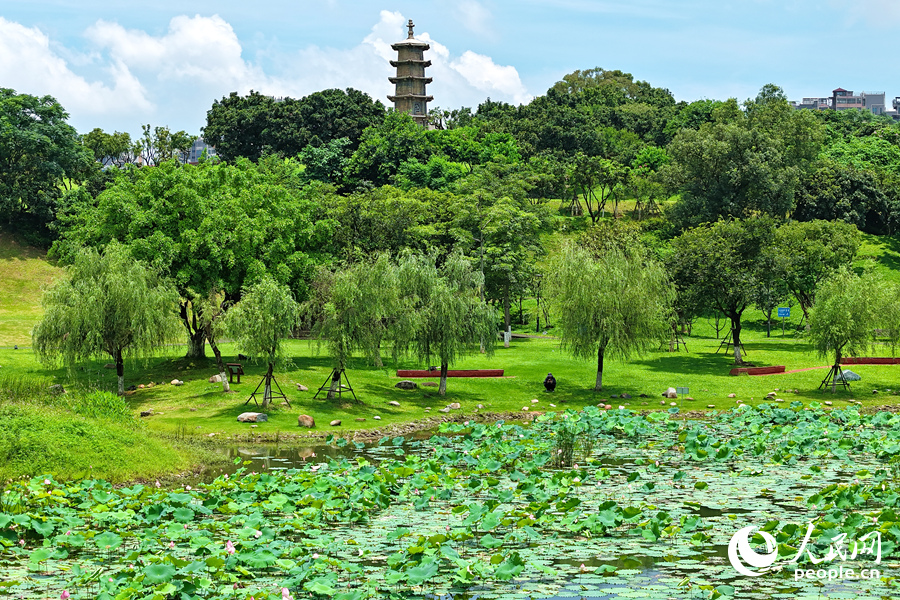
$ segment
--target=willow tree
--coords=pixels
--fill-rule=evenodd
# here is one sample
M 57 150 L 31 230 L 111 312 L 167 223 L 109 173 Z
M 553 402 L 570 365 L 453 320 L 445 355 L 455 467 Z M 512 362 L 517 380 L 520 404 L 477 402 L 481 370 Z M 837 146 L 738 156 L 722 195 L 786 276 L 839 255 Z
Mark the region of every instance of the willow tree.
M 75 255 L 73 264 L 66 269 L 68 275 L 45 292 L 42 300 L 44 315 L 33 331 L 33 347 L 40 360 L 47 364 L 56 364 L 60 359 L 70 366 L 82 360 L 108 355 L 115 362 L 118 381 L 118 394 L 124 395 L 124 358 L 149 354 L 177 336 L 180 328 L 177 316 L 179 296 L 172 285 L 143 263 L 133 259 L 125 248 L 113 242 L 101 253 L 94 249 L 83 249 Z
M 595 391 L 601 391 L 605 358 L 624 358 L 657 347 L 669 338 L 673 292 L 664 269 L 637 246 L 622 249 L 611 246 L 595 255 L 580 247 L 567 244 L 551 263 L 546 280 L 547 295 L 556 316 L 556 330 L 560 336 L 562 348 L 577 358 L 597 358 Z
M 454 252 L 438 267 L 434 256 L 408 254 L 401 259 L 398 268 L 398 277 L 402 296 L 410 301 L 415 321 L 408 329 L 398 329 L 398 347 L 409 349 L 423 361 L 429 362 L 436 358 L 440 364 L 439 395 L 445 395 L 448 366 L 464 354 L 478 351 L 483 346 L 488 356 L 493 354 L 493 341 L 496 337 L 495 313 L 481 298 L 484 277 L 459 252 Z
M 388 255 L 384 254 L 369 262 L 357 263 L 335 273 L 321 271 L 314 286 L 317 292 L 304 306 L 304 311 L 315 323 L 314 329 L 333 360 L 332 378 L 328 398 L 333 399 L 339 388 L 342 374 L 354 352 L 360 352 L 377 367 L 383 367 L 382 354 L 386 343 L 392 343 L 392 354 L 396 357 L 397 346 L 395 341 L 404 337 L 403 332 L 414 328 L 414 316 L 409 300 L 401 294 L 397 268 Z
M 815 304 L 810 308 L 808 337 L 819 355 L 825 357 L 834 356 L 834 363 L 821 386 L 830 382 L 833 393 L 839 381 L 844 381 L 840 364 L 842 357 L 849 355 L 859 355 L 869 349 L 873 342 L 873 330 L 882 326 L 889 326 L 893 331 L 892 337 L 896 339 L 896 303 L 890 300 L 891 288 L 875 273 L 867 273 L 860 277 L 843 267 L 818 286 Z
M 266 408 L 273 398 L 272 387 L 275 364 L 284 360 L 282 340 L 290 334 L 299 321 L 300 308 L 288 287 L 275 281 L 271 276 L 266 275 L 252 285 L 244 289 L 240 301 L 226 313 L 225 327 L 234 339 L 239 350 L 256 359 L 261 358 L 267 362 L 267 371 L 260 385 L 264 385 L 262 408 Z

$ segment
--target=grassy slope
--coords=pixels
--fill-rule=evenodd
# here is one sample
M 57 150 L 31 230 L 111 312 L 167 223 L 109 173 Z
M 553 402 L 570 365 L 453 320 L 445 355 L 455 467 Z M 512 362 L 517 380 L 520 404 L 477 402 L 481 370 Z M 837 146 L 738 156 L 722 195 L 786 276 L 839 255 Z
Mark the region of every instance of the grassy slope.
M 271 437 L 303 432 L 297 428 L 296 414 L 305 413 L 315 416 L 318 431 L 379 428 L 429 416 L 441 416 L 436 410 L 451 402 L 460 402 L 465 413 L 475 413 L 477 404 L 484 405 L 482 411 L 523 413 L 522 408 L 549 410 L 593 404 L 602 401 L 635 409 L 662 408 L 660 394 L 666 387 L 688 386 L 693 400 L 678 400 L 682 409 L 729 408 L 739 401 L 759 404 L 769 391 L 798 389 L 799 393 L 779 393 L 786 400 L 816 401 L 833 400 L 839 406 L 854 398 L 871 405 L 895 400 L 883 390 L 900 388 L 900 366 L 856 366 L 863 379 L 851 392 L 825 393 L 816 390 L 826 371 L 817 370 L 763 377 L 729 377 L 731 359 L 720 351 L 711 324 L 700 319 L 687 341 L 689 352 L 657 352 L 628 361 L 608 360 L 604 376 L 606 388 L 601 394 L 591 391 L 596 368 L 593 362 L 573 359 L 561 352 L 555 339 L 516 339 L 509 350 L 499 346 L 493 359 L 478 355 L 463 359 L 455 368 L 505 368 L 506 379 L 450 379 L 446 398 L 439 397 L 433 387 L 408 392 L 395 389 L 394 367 L 376 370 L 357 360 L 347 373 L 362 404 L 336 404 L 312 396 L 330 373 L 329 361 L 308 342 L 288 342 L 295 366 L 275 373 L 292 406 L 270 410 L 270 421 L 254 427 L 236 422 L 237 414 L 255 408 L 244 403 L 264 372 L 261 365 L 244 364 L 247 374 L 234 394 L 224 395 L 219 385 L 206 382 L 215 371 L 210 362 L 189 363 L 180 358 L 182 347 L 173 347 L 166 356 L 126 365 L 127 385 L 156 382 L 156 387 L 137 390 L 127 398 L 134 413 L 151 409 L 155 415 L 145 420 L 149 430 L 189 437 L 244 438 L 251 434 Z M 760 366 L 782 364 L 790 370 L 826 365 L 828 360 L 816 356 L 794 331 L 799 324 L 798 310 L 788 322 L 787 337 L 781 337 L 780 323 L 775 326 L 772 338 L 765 338 L 765 327 L 759 312 L 748 311 L 745 320 L 744 341 L 749 360 Z M 68 385 L 71 380 L 112 390 L 115 376 L 98 360 L 70 373 L 64 369 L 47 372 L 28 351 L 1 348 L 0 361 L 5 373 L 50 377 Z M 890 278 L 900 280 L 900 256 L 895 242 L 867 235 L 857 265 L 873 264 Z M 29 303 L 21 300 L 23 330 L 29 329 L 39 314 L 36 297 Z M 544 393 L 541 382 L 549 371 L 560 381 L 555 394 Z M 51 278 L 55 271 L 45 263 L 33 270 Z M 236 349 L 225 343 L 226 360 L 235 361 Z M 627 402 L 610 397 L 624 392 L 635 397 Z M 399 366 L 415 368 L 425 366 L 408 359 Z M 175 377 L 186 382 L 181 388 L 167 384 Z M 296 383 L 308 385 L 310 392 L 297 392 Z M 327 424 L 334 419 L 342 419 L 342 426 L 333 428 Z M 22 262 L 43 261 L 32 255 Z M 391 399 L 400 402 L 400 407 L 389 406 Z M 873 354 L 889 354 L 888 347 Z M 531 325 L 517 328 L 530 332 Z
M 41 290 L 59 277 L 62 271 L 47 260 L 44 252 L 36 249 L 18 244 L 10 234 L 0 231 L 0 347 L 30 345 L 31 330 L 42 314 L 40 300 Z

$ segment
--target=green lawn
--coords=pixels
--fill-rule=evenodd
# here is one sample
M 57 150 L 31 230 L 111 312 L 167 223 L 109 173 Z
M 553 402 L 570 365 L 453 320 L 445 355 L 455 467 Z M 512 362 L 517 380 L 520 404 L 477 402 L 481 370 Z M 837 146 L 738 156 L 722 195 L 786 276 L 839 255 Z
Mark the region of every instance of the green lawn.
M 47 260 L 44 252 L 18 243 L 7 233 L 0 231 L 0 347 L 19 345 L 30 345 L 31 330 L 42 314 L 40 301 L 42 289 L 51 283 L 61 275 L 62 270 Z

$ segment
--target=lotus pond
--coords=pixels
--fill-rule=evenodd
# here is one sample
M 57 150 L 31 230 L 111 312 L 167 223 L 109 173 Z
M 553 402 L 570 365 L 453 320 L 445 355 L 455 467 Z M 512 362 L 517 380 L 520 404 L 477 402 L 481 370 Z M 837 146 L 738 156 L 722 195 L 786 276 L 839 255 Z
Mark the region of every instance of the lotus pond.
M 383 439 L 371 449 L 344 439 L 329 440 L 335 449 L 331 456 L 303 456 L 299 467 L 275 460 L 261 473 L 258 460 L 238 458 L 238 471 L 192 487 L 165 489 L 152 484 L 116 488 L 101 480 L 59 482 L 44 477 L 10 483 L 0 496 L 0 598 L 216 598 L 261 599 L 334 597 L 344 599 L 384 598 L 499 599 L 550 598 L 892 598 L 897 596 L 900 483 L 900 417 L 886 412 L 863 416 L 854 408 L 828 411 L 790 407 L 743 407 L 699 421 L 685 419 L 675 411 L 642 415 L 625 410 L 548 413 L 531 424 L 451 424 L 427 440 Z M 878 569 L 867 579 L 809 577 L 807 569 Z M 740 575 L 728 558 L 729 543 L 739 530 L 756 526 L 737 547 L 751 574 Z

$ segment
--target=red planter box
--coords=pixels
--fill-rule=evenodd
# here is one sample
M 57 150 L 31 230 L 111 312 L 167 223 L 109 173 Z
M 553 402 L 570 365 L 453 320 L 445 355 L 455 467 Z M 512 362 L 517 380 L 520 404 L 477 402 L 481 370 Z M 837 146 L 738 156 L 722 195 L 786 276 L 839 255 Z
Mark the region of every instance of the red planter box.
M 504 369 L 485 369 L 483 370 L 448 370 L 447 377 L 502 377 L 504 373 Z M 397 376 L 403 378 L 421 378 L 440 377 L 440 369 L 436 370 L 397 370 Z
M 857 358 L 848 357 L 841 359 L 841 364 L 845 364 L 849 365 L 856 364 L 900 364 L 900 358 L 888 357 L 861 357 Z
M 731 370 L 729 375 L 740 375 L 744 374 L 751 375 L 764 375 L 780 373 L 784 373 L 787 367 L 783 366 L 772 366 L 770 367 L 756 367 L 736 368 Z

